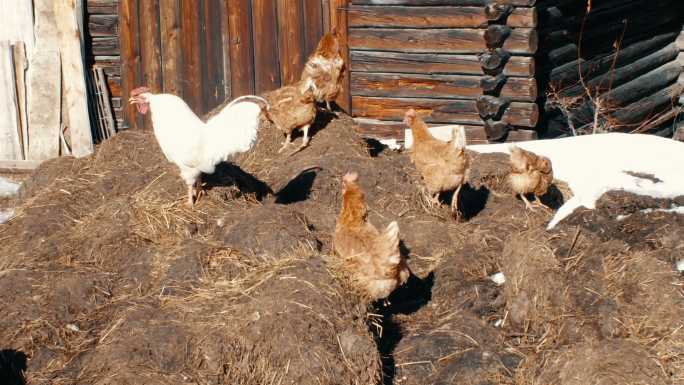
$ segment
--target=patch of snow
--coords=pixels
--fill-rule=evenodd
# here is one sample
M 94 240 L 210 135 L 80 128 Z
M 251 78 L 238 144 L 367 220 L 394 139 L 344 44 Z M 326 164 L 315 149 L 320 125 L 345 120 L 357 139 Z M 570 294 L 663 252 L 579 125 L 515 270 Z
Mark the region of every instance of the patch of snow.
M 684 143 L 652 135 L 617 133 L 608 133 L 564 138 L 520 142 L 514 143 L 519 147 L 547 157 L 551 160 L 555 178 L 567 183 L 574 196 L 564 203 L 558 210 L 546 228 L 550 230 L 579 207 L 594 209 L 597 200 L 608 191 L 618 190 L 657 198 L 670 199 L 684 194 L 684 177 L 680 167 L 684 162 Z M 509 153 L 510 143 L 467 146 L 469 150 L 481 153 Z M 660 180 L 656 181 L 634 174 L 649 174 Z
M 382 144 L 386 146 L 390 149 L 396 151 L 402 149 L 402 145 L 395 139 L 386 139 L 378 141 Z
M 461 126 L 459 125 L 446 125 L 442 126 L 437 126 L 429 127 L 428 130 L 435 138 L 446 142 L 452 140 L 454 128 Z M 405 129 L 404 134 L 404 146 L 407 150 L 412 147 L 413 138 L 411 129 Z
M 13 196 L 17 194 L 19 190 L 20 185 L 4 178 L 0 177 L 0 197 L 4 198 Z
M 646 214 L 654 212 L 660 212 L 680 214 L 684 215 L 684 206 L 674 206 L 668 209 L 663 209 L 659 208 L 657 209 L 649 208 L 640 210 L 640 212 Z M 617 221 L 622 221 L 627 218 L 631 216 L 633 214 L 621 214 L 616 217 Z
M 499 286 L 505 283 L 506 281 L 505 275 L 501 272 L 499 272 L 494 274 L 489 277 L 491 281 L 492 281 Z
M 500 320 L 497 320 L 494 324 L 495 327 L 501 327 L 503 324 L 503 319 L 498 319 Z
M 683 260 L 679 260 L 676 264 L 676 267 L 679 272 L 684 272 L 684 259 L 681 259 Z
M 12 209 L 9 209 L 5 210 L 0 210 L 0 224 L 3 224 L 10 220 L 14 215 L 14 210 Z

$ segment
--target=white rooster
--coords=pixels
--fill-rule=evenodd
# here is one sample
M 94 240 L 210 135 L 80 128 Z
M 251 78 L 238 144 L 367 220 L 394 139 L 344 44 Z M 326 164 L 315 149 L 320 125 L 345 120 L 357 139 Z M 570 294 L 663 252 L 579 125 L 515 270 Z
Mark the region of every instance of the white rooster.
M 214 173 L 216 165 L 228 159 L 231 155 L 248 151 L 256 142 L 261 112 L 268 109 L 268 102 L 261 97 L 250 95 L 240 97 L 223 106 L 217 107 L 210 115 L 206 122 L 200 119 L 180 97 L 170 94 L 153 94 L 148 87 L 140 87 L 131 91 L 130 104 L 135 104 L 141 115 L 151 111 L 151 119 L 155 136 L 166 158 L 178 166 L 182 177 L 188 188 L 188 202 L 192 207 L 201 188 L 201 173 L 210 174 Z

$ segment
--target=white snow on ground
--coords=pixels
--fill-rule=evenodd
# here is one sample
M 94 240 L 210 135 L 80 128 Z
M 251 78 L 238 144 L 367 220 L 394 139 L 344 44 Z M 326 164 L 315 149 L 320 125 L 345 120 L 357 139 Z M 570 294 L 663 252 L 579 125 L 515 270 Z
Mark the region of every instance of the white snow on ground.
M 640 210 L 640 212 L 646 214 L 654 212 L 658 212 L 673 213 L 680 214 L 684 215 L 684 206 L 673 206 L 673 207 L 666 209 L 653 209 L 651 208 Z M 621 221 L 629 217 L 632 214 L 626 214 L 624 215 L 618 215 L 617 218 L 618 221 Z
M 14 216 L 14 210 L 12 209 L 9 209 L 5 210 L 0 210 L 0 224 L 4 224 L 5 223 Z
M 492 281 L 498 286 L 503 285 L 506 281 L 505 275 L 501 272 L 499 272 L 494 274 L 489 277 L 491 281 Z
M 19 191 L 20 185 L 4 178 L 0 177 L 0 198 L 6 197 L 10 197 L 14 195 Z
M 594 209 L 597 200 L 605 193 L 612 190 L 621 190 L 640 195 L 645 195 L 660 198 L 673 198 L 684 194 L 684 143 L 652 135 L 616 133 L 599 134 L 555 139 L 519 142 L 515 145 L 551 159 L 555 178 L 567 183 L 574 196 L 562 205 L 546 228 L 550 230 L 579 207 Z M 467 146 L 469 150 L 484 153 L 508 153 L 510 143 Z M 627 174 L 626 172 L 655 175 L 660 181 L 655 181 Z

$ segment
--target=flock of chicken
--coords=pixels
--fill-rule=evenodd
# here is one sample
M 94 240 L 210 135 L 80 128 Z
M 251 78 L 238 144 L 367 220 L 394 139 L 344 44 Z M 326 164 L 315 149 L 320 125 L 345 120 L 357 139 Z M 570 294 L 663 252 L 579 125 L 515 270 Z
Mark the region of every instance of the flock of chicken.
M 196 116 L 181 98 L 168 94 L 153 94 L 147 87 L 140 87 L 132 91 L 129 101 L 143 114 L 150 110 L 154 133 L 163 152 L 169 161 L 175 163 L 188 187 L 188 204 L 193 205 L 201 190 L 201 174 L 213 174 L 217 165 L 237 153 L 249 151 L 255 144 L 262 114 L 287 137 L 280 152 L 291 144 L 293 131 L 300 128 L 303 133 L 303 142 L 293 153 L 300 151 L 309 144 L 308 130 L 316 118 L 319 103 L 325 103 L 331 113 L 330 102 L 336 98 L 341 88 L 340 80 L 344 66 L 337 34 L 334 30 L 322 37 L 315 52 L 308 58 L 300 81 L 267 93 L 262 97 L 251 95 L 241 97 L 217 107 L 203 120 Z M 382 233 L 367 220 L 368 209 L 356 173 L 350 172 L 342 177 L 342 206 L 334 232 L 334 249 L 362 293 L 372 300 L 385 298 L 409 279 L 410 271 L 399 247 L 399 225 L 392 221 Z M 414 142 L 411 152 L 411 160 L 422 177 L 423 191 L 431 205 L 439 204 L 439 193 L 454 191 L 451 206 L 452 211 L 458 213 L 458 198 L 460 190 L 467 179 L 469 166 L 464 128 L 457 126 L 450 141 L 444 142 L 433 137 L 425 123 L 414 109 L 405 112 L 404 122 L 411 128 Z M 545 193 L 553 178 L 551 163 L 548 159 L 512 145 L 510 158 L 511 168 L 509 180 L 512 190 L 521 196 L 528 208 L 533 209 L 525 194 L 534 194 L 537 198 Z

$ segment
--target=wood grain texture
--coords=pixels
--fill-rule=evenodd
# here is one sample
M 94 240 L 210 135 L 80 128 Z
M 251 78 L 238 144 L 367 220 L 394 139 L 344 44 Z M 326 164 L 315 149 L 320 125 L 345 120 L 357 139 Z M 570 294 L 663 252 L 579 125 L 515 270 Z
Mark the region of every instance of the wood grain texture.
M 379 139 L 396 139 L 403 140 L 404 136 L 404 130 L 408 128 L 402 121 L 393 121 L 359 118 L 355 118 L 354 122 L 356 126 L 355 130 L 363 136 Z M 464 125 L 468 144 L 487 144 L 487 139 L 483 126 Z M 432 123 L 427 126 L 436 126 L 441 125 Z
M 220 28 L 221 30 L 222 54 L 223 62 L 223 78 L 224 96 L 227 100 L 232 98 L 232 87 L 231 68 L 230 53 L 231 49 L 230 28 L 229 22 L 230 16 L 228 4 L 230 0 L 219 0 L 219 9 L 221 24 Z
M 351 98 L 350 69 L 351 69 L 349 53 L 350 49 L 348 21 L 348 16 L 346 10 L 349 4 L 349 0 L 330 0 L 330 18 L 331 28 L 335 27 L 339 34 L 339 39 L 341 54 L 345 64 L 345 68 L 340 79 L 341 89 L 335 102 L 344 111 L 351 114 Z
M 118 17 L 116 14 L 112 15 L 103 15 L 91 14 L 88 18 L 88 32 L 92 37 L 107 36 L 116 36 L 118 33 Z
M 403 73 L 446 74 L 462 74 L 483 75 L 482 64 L 477 55 L 434 54 L 428 53 L 402 53 L 367 51 L 351 51 L 351 57 L 352 67 L 355 72 L 380 72 Z M 533 57 L 513 56 L 508 61 L 503 68 L 503 72 L 506 76 L 521 77 L 533 77 L 535 73 L 535 61 Z
M 14 65 L 12 57 L 12 48 L 8 41 L 0 41 L 0 159 L 13 160 L 21 160 L 23 157 L 23 150 L 20 138 L 20 133 L 21 129 L 16 96 L 14 70 Z
M 124 102 L 129 99 L 131 90 L 140 85 L 136 82 L 140 79 L 141 67 L 140 47 L 138 37 L 138 0 L 121 0 L 120 5 L 119 17 L 120 29 L 119 39 L 121 47 L 122 78 L 121 85 L 121 95 Z M 142 128 L 142 118 L 137 114 L 134 106 L 124 103 L 124 125 L 133 128 Z M 114 95 L 114 90 L 110 90 Z
M 253 68 L 254 62 L 254 53 L 251 23 L 251 6 L 249 0 L 230 0 L 228 3 L 228 11 L 229 15 L 228 22 L 230 37 L 231 89 L 231 97 L 234 98 L 248 94 L 253 94 L 255 89 Z
M 88 14 L 93 15 L 113 15 L 117 14 L 119 4 L 120 0 L 87 0 L 87 8 Z
M 323 35 L 324 28 L 323 13 L 321 0 L 302 0 L 302 6 L 304 18 L 304 34 L 305 42 L 304 53 L 307 57 L 315 50 L 320 39 Z
M 22 158 L 25 159 L 28 153 L 28 123 L 27 100 L 27 82 L 26 77 L 28 66 L 28 59 L 26 55 L 26 45 L 22 42 L 18 42 L 12 45 L 12 55 L 17 101 L 20 131 L 19 131 L 22 148 Z
M 196 114 L 200 115 L 203 110 L 202 79 L 202 60 L 205 60 L 201 55 L 201 19 L 202 13 L 196 2 L 191 0 L 181 0 L 181 38 L 183 62 L 183 67 L 181 76 L 183 89 L 182 97 Z
M 140 19 L 144 24 L 140 31 L 142 74 L 141 84 L 148 87 L 155 93 L 163 91 L 162 78 L 162 65 L 161 60 L 162 56 L 161 43 L 161 39 L 158 20 L 160 16 L 159 14 L 160 0 L 145 0 L 140 3 Z M 151 119 L 144 119 L 142 127 L 146 130 L 152 130 Z
M 363 28 L 349 28 L 349 45 L 352 50 L 368 50 L 406 52 L 461 53 L 480 53 L 487 49 L 485 41 L 485 31 L 480 29 L 429 29 Z M 514 29 L 504 43 L 503 48 L 512 53 L 523 54 L 534 54 L 537 49 L 537 35 L 535 29 Z
M 484 77 L 478 76 L 456 75 L 430 75 L 375 73 L 363 73 L 353 72 L 351 76 L 351 94 L 362 96 L 407 97 L 454 98 L 475 99 L 483 93 L 481 82 Z M 534 78 L 509 78 L 504 80 L 500 95 L 515 101 L 533 101 L 537 99 L 537 84 Z
M 485 28 L 488 23 L 484 7 L 457 7 L 453 6 L 443 7 L 438 6 L 422 7 L 392 6 L 364 6 L 352 5 L 349 9 L 349 27 L 365 27 L 380 28 L 391 27 L 414 28 Z M 536 8 L 514 8 L 506 21 L 506 25 L 513 27 L 532 28 L 537 26 Z
M 182 67 L 182 59 L 180 35 L 181 33 L 180 23 L 179 0 L 159 0 L 161 48 L 161 62 L 163 74 L 162 84 L 162 88 L 165 93 L 170 93 L 176 95 L 182 95 L 182 87 L 180 70 Z
M 71 150 L 72 155 L 76 157 L 82 157 L 92 154 L 94 150 L 86 88 L 84 62 L 81 47 L 81 32 L 78 28 L 76 8 L 73 1 L 65 0 L 56 0 L 53 5 L 61 43 L 60 48 L 61 52 L 62 76 L 64 87 L 63 94 L 66 104 Z
M 469 100 L 414 98 L 381 98 L 358 96 L 352 96 L 352 108 L 355 117 L 364 117 L 385 120 L 402 120 L 405 112 L 410 108 L 414 108 L 419 112 L 432 113 L 424 120 L 428 122 L 441 123 L 455 123 L 476 125 L 483 124 L 478 112 L 475 100 Z M 537 103 L 524 103 L 512 102 L 502 116 L 502 120 L 514 126 L 535 127 L 538 121 L 539 113 Z
M 278 44 L 276 3 L 272 0 L 253 0 L 252 5 L 252 24 L 254 32 L 254 47 L 255 93 L 261 93 L 278 88 L 280 84 L 280 72 L 278 58 Z
M 204 3 L 202 9 L 203 13 L 202 36 L 202 49 L 201 54 L 203 66 L 202 72 L 203 106 L 202 114 L 208 112 L 225 100 L 225 90 L 223 86 L 223 48 L 220 36 L 221 32 L 221 26 L 220 3 L 217 1 L 209 1 Z
M 281 80 L 283 85 L 289 85 L 299 80 L 306 59 L 304 35 L 304 19 L 301 7 L 298 0 L 294 5 L 292 0 L 277 0 L 278 30 L 279 54 L 281 69 Z

